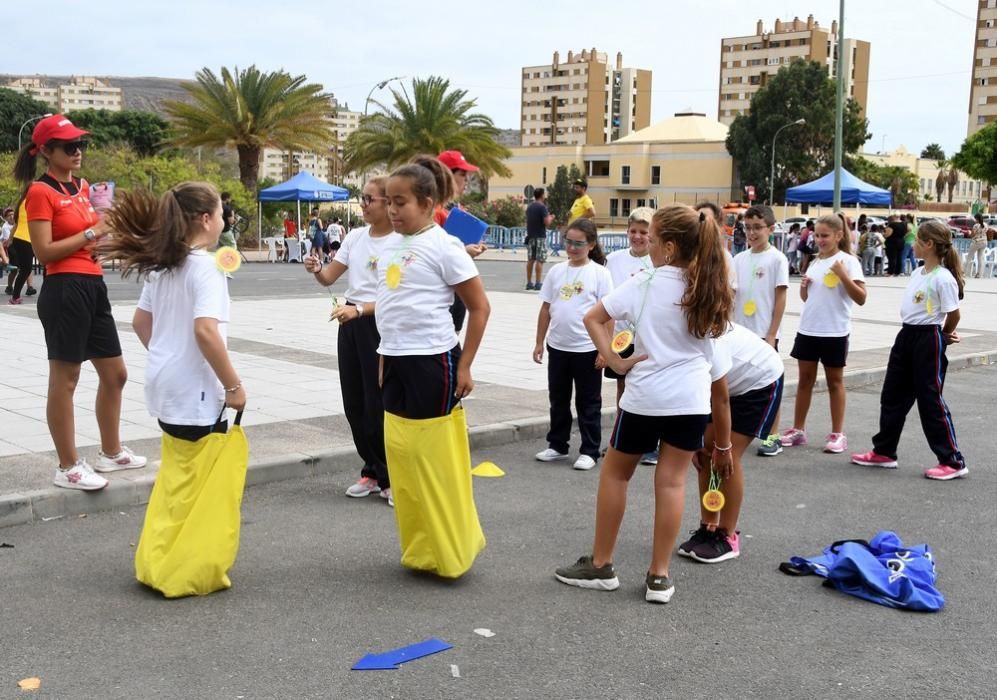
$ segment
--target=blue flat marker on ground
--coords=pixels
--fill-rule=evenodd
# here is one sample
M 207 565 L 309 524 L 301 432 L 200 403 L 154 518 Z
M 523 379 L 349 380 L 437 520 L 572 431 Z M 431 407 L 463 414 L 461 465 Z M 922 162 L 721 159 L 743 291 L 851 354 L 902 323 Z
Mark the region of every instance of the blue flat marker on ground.
M 379 654 L 367 654 L 354 665 L 350 670 L 396 670 L 400 668 L 400 664 L 453 648 L 451 645 L 439 639 L 432 638 L 421 642 L 397 649 Z

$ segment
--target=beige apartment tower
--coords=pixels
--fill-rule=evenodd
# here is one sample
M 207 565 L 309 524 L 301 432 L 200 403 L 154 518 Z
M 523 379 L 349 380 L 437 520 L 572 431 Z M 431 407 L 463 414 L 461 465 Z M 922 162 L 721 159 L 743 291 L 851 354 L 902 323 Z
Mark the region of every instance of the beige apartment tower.
M 997 117 L 997 0 L 978 0 L 978 7 L 974 46 L 974 55 L 967 136 L 974 133 Z
M 766 32 L 761 19 L 757 22 L 755 35 L 725 38 L 721 42 L 718 121 L 730 125 L 736 116 L 748 113 L 752 96 L 783 66 L 795 60 L 811 60 L 826 66 L 830 77 L 836 77 L 837 38 L 837 22 L 833 21 L 829 30 L 821 27 L 810 14 L 805 21 L 795 17 L 792 21 L 776 20 L 771 31 Z M 867 105 L 870 47 L 869 42 L 846 38 L 844 46 L 848 57 L 848 96 L 856 100 L 864 113 Z
M 113 87 L 94 77 L 77 76 L 70 79 L 67 84 L 53 85 L 42 79 L 26 77 L 13 80 L 4 87 L 25 94 L 50 105 L 53 109 L 63 113 L 76 110 L 93 109 L 103 109 L 111 111 L 120 111 L 123 106 L 123 97 L 121 88 Z
M 523 146 L 586 145 L 610 143 L 650 124 L 651 71 L 624 67 L 622 53 L 617 53 L 615 65 L 609 64 L 607 54 L 592 49 L 577 53 L 570 51 L 562 62 L 559 52 L 554 52 L 551 64 L 523 67 L 521 86 L 521 141 Z

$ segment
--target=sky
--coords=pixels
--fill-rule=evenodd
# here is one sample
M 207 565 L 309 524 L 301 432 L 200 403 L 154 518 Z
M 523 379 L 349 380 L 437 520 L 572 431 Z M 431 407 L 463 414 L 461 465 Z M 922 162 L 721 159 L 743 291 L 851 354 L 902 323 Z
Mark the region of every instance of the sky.
M 58 21 L 41 20 L 33 4 L 4 1 L 0 16 L 7 27 L 38 27 L 38 31 L 12 31 L 4 34 L 2 72 L 15 74 L 152 76 L 191 79 L 198 69 L 255 65 L 264 70 L 282 69 L 321 84 L 353 110 L 361 111 L 370 88 L 385 78 L 444 76 L 478 102 L 478 108 L 502 128 L 519 128 L 520 69 L 551 62 L 553 52 L 596 48 L 614 58 L 622 50 L 625 66 L 652 70 L 652 124 L 688 108 L 716 119 L 721 37 L 751 35 L 759 18 L 770 31 L 776 19 L 813 16 L 825 28 L 839 15 L 836 0 L 789 1 L 785 0 L 672 0 L 518 3 L 511 6 L 486 2 L 442 3 L 385 0 L 375 3 L 293 3 L 293 9 L 260 0 L 172 0 L 168 4 L 109 0 L 91 6 L 74 0 L 47 0 L 45 15 Z M 977 0 L 847 0 L 844 34 L 871 42 L 868 152 L 891 151 L 901 144 L 918 153 L 927 143 L 938 142 L 949 155 L 958 149 L 966 135 Z M 390 100 L 390 92 L 374 92 L 375 99 Z

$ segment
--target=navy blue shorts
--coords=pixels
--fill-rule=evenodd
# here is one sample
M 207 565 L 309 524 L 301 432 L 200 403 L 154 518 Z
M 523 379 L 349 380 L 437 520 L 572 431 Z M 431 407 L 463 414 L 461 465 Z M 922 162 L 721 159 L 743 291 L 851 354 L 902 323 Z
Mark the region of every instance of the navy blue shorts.
M 619 409 L 610 440 L 610 445 L 619 452 L 638 455 L 656 451 L 659 441 L 678 449 L 693 452 L 702 448 L 705 431 L 710 414 L 696 415 L 646 416 L 632 413 Z
M 790 355 L 797 360 L 804 361 L 821 362 L 825 367 L 834 368 L 842 368 L 846 366 L 849 336 L 825 337 L 813 336 L 797 333 L 792 351 Z
M 765 387 L 747 392 L 741 395 L 730 397 L 731 426 L 732 432 L 764 439 L 770 435 L 782 400 L 784 376 L 780 376 L 778 380 Z

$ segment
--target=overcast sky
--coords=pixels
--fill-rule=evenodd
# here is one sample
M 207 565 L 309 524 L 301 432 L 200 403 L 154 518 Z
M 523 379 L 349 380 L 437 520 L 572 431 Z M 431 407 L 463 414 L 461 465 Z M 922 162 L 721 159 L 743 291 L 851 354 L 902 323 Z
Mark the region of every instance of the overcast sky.
M 480 110 L 504 128 L 519 128 L 520 67 L 549 63 L 553 52 L 595 47 L 613 57 L 622 50 L 625 65 L 653 70 L 652 124 L 690 107 L 716 119 L 720 38 L 752 34 L 759 18 L 770 31 L 775 19 L 805 18 L 811 11 L 820 25 L 829 27 L 838 12 L 838 1 L 745 0 L 566 2 L 500 2 L 422 3 L 410 1 L 293 3 L 293 10 L 259 0 L 172 0 L 162 3 L 109 0 L 88 4 L 70 0 L 47 0 L 43 18 L 34 4 L 4 0 L 3 71 L 18 74 L 144 75 L 190 79 L 197 69 L 255 65 L 266 70 L 280 69 L 306 75 L 358 111 L 374 83 L 393 76 L 442 75 L 477 99 Z M 868 113 L 872 136 L 865 150 L 891 150 L 901 143 L 914 152 L 933 140 L 951 154 L 966 137 L 976 0 L 847 0 L 845 35 L 872 43 Z

